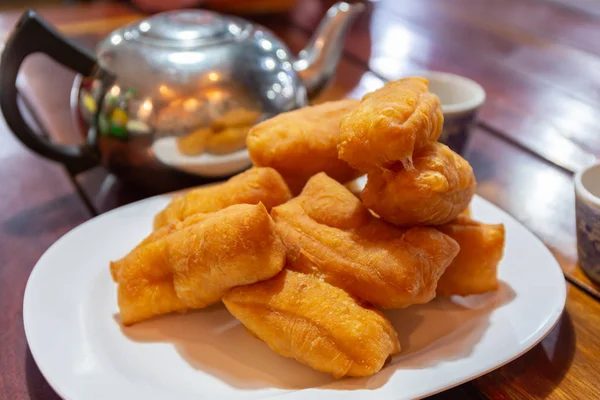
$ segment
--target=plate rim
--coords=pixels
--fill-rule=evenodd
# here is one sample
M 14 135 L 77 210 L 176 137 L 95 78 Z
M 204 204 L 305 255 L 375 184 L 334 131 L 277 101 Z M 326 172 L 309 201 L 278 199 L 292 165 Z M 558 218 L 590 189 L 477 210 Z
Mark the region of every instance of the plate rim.
M 558 285 L 559 292 L 556 297 L 556 302 L 561 306 L 554 309 L 552 314 L 548 315 L 545 323 L 537 330 L 535 335 L 530 336 L 524 343 L 523 349 L 516 354 L 499 363 L 491 362 L 482 369 L 482 371 L 448 385 L 441 385 L 426 394 L 420 395 L 418 398 L 434 395 L 461 385 L 496 370 L 522 356 L 538 344 L 550 333 L 560 320 L 566 306 L 567 296 L 567 282 L 562 269 L 555 256 L 541 238 L 510 214 L 487 199 L 475 194 L 474 198 L 488 206 L 491 206 L 505 218 L 510 220 L 525 230 L 539 242 L 547 253 L 554 261 L 553 266 L 562 278 L 565 285 Z M 28 311 L 32 304 L 32 288 L 43 260 L 72 235 L 76 235 L 79 230 L 99 217 L 107 216 L 127 209 L 136 207 L 143 203 L 160 200 L 164 200 L 166 204 L 173 196 L 183 191 L 177 191 L 153 196 L 123 205 L 93 217 L 81 223 L 64 234 L 48 247 L 32 268 L 26 284 L 23 296 L 23 307 L 22 312 L 23 324 L 27 346 L 38 369 L 50 386 L 61 398 L 69 399 L 65 392 L 60 389 L 60 384 L 54 381 L 47 369 L 38 360 L 40 353 L 33 348 L 37 346 L 32 344 L 32 329 L 30 320 L 32 316 Z M 297 391 L 269 395 L 272 397 L 278 397 L 294 395 Z

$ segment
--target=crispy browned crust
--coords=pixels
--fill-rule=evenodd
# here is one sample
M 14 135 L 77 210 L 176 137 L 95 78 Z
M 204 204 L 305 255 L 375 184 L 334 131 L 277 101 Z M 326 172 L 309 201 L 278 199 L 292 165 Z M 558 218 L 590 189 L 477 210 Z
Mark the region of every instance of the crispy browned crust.
M 374 374 L 380 370 L 388 357 L 401 351 L 397 335 L 390 323 L 381 313 L 360 303 L 344 291 L 325 282 L 316 277 L 288 270 L 285 270 L 272 279 L 252 285 L 234 288 L 223 297 L 223 302 L 232 314 L 242 322 L 252 333 L 265 342 L 278 354 L 295 359 L 317 370 L 330 373 L 336 377 L 349 376 L 366 376 Z
M 400 308 L 413 304 L 426 303 L 435 297 L 437 281 L 460 249 L 455 241 L 435 229 L 427 227 L 417 227 L 406 230 L 397 228 L 380 220 L 369 212 L 358 199 L 342 185 L 322 173 L 310 179 L 300 196 L 271 210 L 277 229 L 287 249 L 290 268 L 319 276 L 328 282 L 345 290 L 352 295 L 384 308 Z
M 473 220 L 467 216 L 461 215 L 455 220 L 445 225 L 439 226 L 438 229 L 453 238 L 461 247 L 460 251 L 438 282 L 437 294 L 440 296 L 480 294 L 498 289 L 497 268 L 502 258 L 505 241 L 505 232 L 504 225 L 500 224 L 494 225 L 486 224 Z
M 272 277 L 285 266 L 285 248 L 276 232 L 274 224 L 263 204 L 253 205 L 234 205 L 212 214 L 200 214 L 190 217 L 192 220 L 170 226 L 154 233 L 122 259 L 111 263 L 111 273 L 118 286 L 118 302 L 122 324 L 129 325 L 151 317 L 171 312 L 204 307 L 220 300 L 223 294 L 232 287 L 252 283 Z
M 344 161 L 339 159 L 337 153 L 337 146 L 340 140 L 339 124 L 342 117 L 358 105 L 358 100 L 346 99 L 339 101 L 329 102 L 296 110 L 278 115 L 253 127 L 247 138 L 247 145 L 251 158 L 255 165 L 275 168 L 283 176 L 293 193 L 299 193 L 309 178 L 319 172 L 325 172 L 334 179 L 343 183 L 350 181 L 360 175 L 358 171 L 352 168 Z
M 400 165 L 393 169 L 375 170 L 368 174 L 367 184 L 361 194 L 363 202 L 383 219 L 396 225 L 403 226 L 428 225 L 440 225 L 451 221 L 467 208 L 475 192 L 476 182 L 472 168 L 466 160 L 446 146 L 440 143 L 435 143 L 422 148 L 414 154 L 414 168 L 408 171 Z
M 190 216 L 197 213 L 208 213 L 215 212 L 235 204 L 257 204 L 261 201 L 269 211 L 274 206 L 284 203 L 291 198 L 291 194 L 286 184 L 277 171 L 271 168 L 252 168 L 235 176 L 223 183 L 211 186 L 194 189 L 184 195 L 173 199 L 169 205 L 155 216 L 153 228 L 157 229 L 174 222 L 181 221 Z
M 441 134 L 443 123 L 443 116 L 438 96 L 428 92 L 428 80 L 421 77 L 410 77 L 386 83 L 383 87 L 364 96 L 359 106 L 343 118 L 340 125 L 341 140 L 338 147 L 339 157 L 355 168 L 365 172 L 380 168 L 385 168 L 396 162 L 400 162 L 408 169 L 412 168 L 412 156 L 414 151 L 437 140 Z

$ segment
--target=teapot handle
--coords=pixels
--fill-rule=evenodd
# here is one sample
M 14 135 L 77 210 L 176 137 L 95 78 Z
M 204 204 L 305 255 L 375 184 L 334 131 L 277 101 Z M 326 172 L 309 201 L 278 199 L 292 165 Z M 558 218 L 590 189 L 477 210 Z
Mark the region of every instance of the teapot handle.
M 96 146 L 96 137 L 95 124 L 91 124 L 86 143 L 79 145 L 62 145 L 56 144 L 35 133 L 25 120 L 18 106 L 18 91 L 16 81 L 21 66 L 24 60 L 28 55 L 39 52 L 43 53 L 65 66 L 86 76 L 101 76 L 110 74 L 98 66 L 95 56 L 88 50 L 79 46 L 64 36 L 46 22 L 32 10 L 28 10 L 23 14 L 6 43 L 0 62 L 0 108 L 9 127 L 22 143 L 40 155 L 64 164 L 71 173 L 75 174 L 91 168 L 99 164 L 100 159 L 98 150 Z

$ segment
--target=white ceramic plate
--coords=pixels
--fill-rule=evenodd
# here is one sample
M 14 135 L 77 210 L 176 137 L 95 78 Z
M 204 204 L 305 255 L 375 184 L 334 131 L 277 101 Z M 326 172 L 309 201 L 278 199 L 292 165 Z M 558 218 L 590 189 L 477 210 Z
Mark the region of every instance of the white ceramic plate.
M 172 137 L 157 140 L 153 144 L 152 149 L 158 159 L 163 163 L 172 167 L 188 173 L 206 177 L 220 177 L 230 175 L 243 170 L 250 166 L 251 162 L 248 150 L 246 148 L 230 154 L 222 155 L 213 155 L 205 153 L 195 156 L 188 156 L 180 153 L 177 147 L 176 139 Z
M 510 216 L 484 200 L 475 197 L 472 206 L 475 217 L 485 222 L 506 224 L 507 238 L 505 255 L 499 269 L 500 289 L 494 293 L 450 300 L 436 300 L 429 304 L 387 312 L 398 331 L 403 352 L 381 371 L 372 377 L 335 380 L 331 377 L 273 353 L 264 343 L 253 337 L 220 305 L 185 315 L 167 316 L 126 328 L 119 325 L 115 288 L 109 273 L 108 262 L 122 256 L 150 231 L 153 215 L 170 201 L 167 196 L 152 198 L 111 211 L 81 225 L 57 241 L 40 259 L 29 278 L 24 297 L 24 326 L 31 351 L 40 369 L 52 387 L 64 398 L 76 400 L 93 399 L 236 399 L 281 396 L 287 399 L 408 399 L 429 395 L 454 386 L 490 371 L 521 355 L 541 340 L 555 324 L 563 309 L 566 295 L 565 281 L 558 264 L 543 244 Z

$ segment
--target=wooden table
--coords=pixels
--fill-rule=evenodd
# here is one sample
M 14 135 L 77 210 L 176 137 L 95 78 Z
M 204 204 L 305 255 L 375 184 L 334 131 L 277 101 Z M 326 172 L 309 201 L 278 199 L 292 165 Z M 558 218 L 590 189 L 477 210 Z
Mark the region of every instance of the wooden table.
M 478 194 L 507 211 L 542 239 L 559 260 L 567 280 L 568 298 L 565 312 L 552 332 L 528 353 L 496 371 L 439 395 L 435 398 L 470 399 L 486 398 L 501 399 L 600 399 L 600 287 L 591 283 L 577 266 L 572 172 L 595 161 L 600 149 L 600 2 L 551 0 L 381 0 L 370 5 L 349 35 L 335 83 L 320 100 L 349 96 L 358 97 L 390 79 L 423 69 L 450 71 L 473 78 L 484 86 L 488 95 L 466 155 L 479 181 Z M 100 168 L 72 177 L 60 166 L 40 158 L 28 151 L 14 138 L 2 121 L 0 129 L 0 399 L 54 399 L 58 398 L 38 371 L 27 346 L 22 325 L 22 297 L 28 274 L 42 253 L 64 233 L 95 215 L 145 196 Z M 81 134 L 74 128 L 67 100 L 74 75 L 40 56 L 34 56 L 23 69 L 21 88 L 36 119 L 47 127 L 47 134 L 60 143 L 72 143 L 81 140 Z M 124 4 L 102 3 L 39 10 L 64 32 L 90 47 L 114 28 L 142 16 Z M 293 50 L 300 50 L 331 1 L 303 0 L 291 13 L 277 17 L 261 17 L 256 19 L 280 34 Z M 0 14 L 0 35 L 6 35 L 21 12 Z

